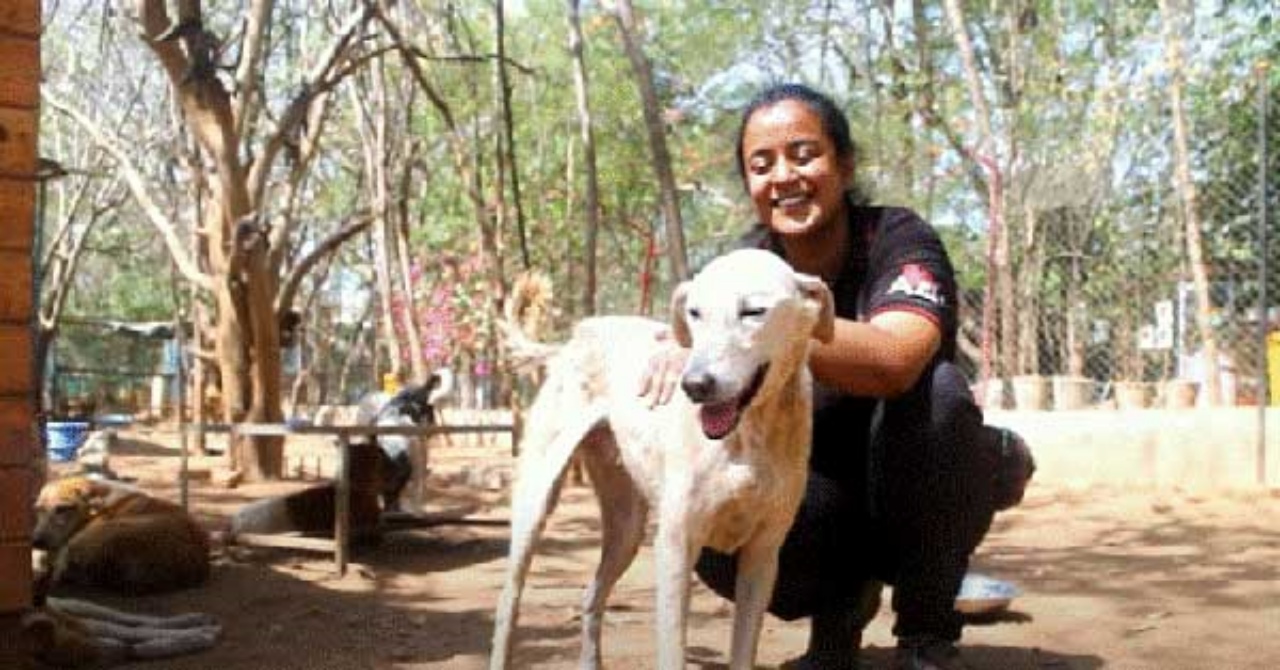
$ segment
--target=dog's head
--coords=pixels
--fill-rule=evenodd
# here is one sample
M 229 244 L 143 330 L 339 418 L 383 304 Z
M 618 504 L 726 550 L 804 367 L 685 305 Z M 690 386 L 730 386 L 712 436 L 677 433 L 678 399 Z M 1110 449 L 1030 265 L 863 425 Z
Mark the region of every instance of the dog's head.
M 682 387 L 693 402 L 697 403 L 704 433 L 711 439 L 722 439 L 735 428 L 742 413 L 760 395 L 770 368 L 777 368 L 789 375 L 796 366 L 804 365 L 811 337 L 827 343 L 834 335 L 834 307 L 831 293 L 821 279 L 795 271 L 777 255 L 763 250 L 748 249 L 731 252 L 712 261 L 693 279 L 678 286 L 671 300 L 672 327 L 677 341 L 692 350 L 682 378 Z
M 47 550 L 58 550 L 120 494 L 112 484 L 89 476 L 71 476 L 50 481 L 41 490 L 36 503 L 36 521 L 33 533 L 33 545 L 37 548 Z

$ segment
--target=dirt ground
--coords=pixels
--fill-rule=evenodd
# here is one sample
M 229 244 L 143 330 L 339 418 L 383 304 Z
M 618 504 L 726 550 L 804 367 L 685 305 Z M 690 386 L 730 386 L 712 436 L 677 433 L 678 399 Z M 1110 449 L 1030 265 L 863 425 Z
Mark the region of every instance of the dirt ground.
M 1000 515 L 973 568 L 1014 583 L 1023 591 L 1003 617 L 966 628 L 965 655 L 977 669 L 1122 670 L 1274 669 L 1280 666 L 1280 497 L 1260 491 L 1215 495 L 1057 486 L 1047 475 L 1033 485 L 1023 506 Z M 328 556 L 289 551 L 241 548 L 219 551 L 211 581 L 203 588 L 155 597 L 125 598 L 81 591 L 77 593 L 120 608 L 151 613 L 205 612 L 218 616 L 226 628 L 218 647 L 199 655 L 129 666 L 137 670 L 464 669 L 486 668 L 492 616 L 505 562 L 507 509 L 502 477 L 512 463 L 506 441 L 483 445 L 455 443 L 434 448 L 426 512 L 474 508 L 462 522 L 386 534 L 378 545 L 355 548 L 353 569 L 344 578 L 335 576 Z M 533 669 L 574 668 L 578 648 L 576 610 L 581 590 L 595 565 L 598 529 L 590 488 L 568 488 L 535 560 L 517 639 L 516 667 Z M 647 547 L 614 593 L 605 631 L 606 664 L 616 670 L 652 668 L 652 557 Z M 177 499 L 177 440 L 170 434 L 130 431 L 114 467 L 154 494 Z M 689 657 L 691 668 L 724 669 L 731 609 L 699 584 L 693 594 Z M 298 480 L 228 489 L 203 480 L 191 483 L 191 505 L 215 529 L 239 504 L 306 483 Z M 769 669 L 803 651 L 806 625 L 769 619 L 762 636 L 759 665 Z M 887 603 L 866 635 L 868 667 L 888 668 L 892 654 L 892 613 Z M 314 468 L 332 452 L 323 443 L 290 442 L 291 468 Z M 197 471 L 220 462 L 194 459 Z

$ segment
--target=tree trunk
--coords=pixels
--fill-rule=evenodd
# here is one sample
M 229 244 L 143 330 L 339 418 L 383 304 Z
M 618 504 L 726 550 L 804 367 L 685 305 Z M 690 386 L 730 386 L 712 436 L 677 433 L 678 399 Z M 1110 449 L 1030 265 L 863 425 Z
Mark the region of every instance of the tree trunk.
M 114 185 L 99 187 L 96 193 L 90 195 L 94 180 L 81 178 L 74 185 L 57 187 L 63 189 L 63 197 L 59 198 L 60 208 L 55 231 L 38 268 L 38 276 L 41 283 L 38 310 L 38 323 L 34 351 L 34 370 L 45 371 L 53 342 L 57 337 L 63 311 L 74 286 L 74 281 L 88 239 L 100 219 L 120 203 L 106 203 L 98 201 L 114 189 Z M 80 211 L 87 205 L 88 212 Z M 39 188 L 46 189 L 49 185 L 45 184 Z
M 996 154 L 991 126 L 991 115 L 984 95 L 973 46 L 969 36 L 961 3 L 957 0 L 945 0 L 944 7 L 956 45 L 960 53 L 967 86 L 979 131 L 979 138 L 975 146 L 965 151 L 965 155 L 987 174 L 985 181 L 989 220 L 987 247 L 988 272 L 984 296 L 982 327 L 982 352 L 981 378 L 984 382 L 992 377 L 992 362 L 998 358 L 997 342 L 994 333 L 997 326 L 997 294 L 999 282 L 1008 281 L 1008 259 L 1003 255 L 1001 237 L 1005 234 L 1003 228 L 1003 188 L 999 163 Z
M 410 369 L 415 384 L 425 383 L 429 375 L 424 349 L 424 341 L 418 318 L 419 314 L 415 281 L 419 278 L 415 270 L 410 244 L 410 221 L 409 200 L 411 196 L 417 143 L 411 139 L 413 135 L 411 130 L 412 102 L 406 104 L 403 116 L 405 139 L 398 163 L 401 174 L 397 197 L 396 218 L 396 242 L 398 269 L 404 301 L 404 320 Z
M 655 173 L 659 184 L 671 278 L 673 283 L 686 279 L 690 276 L 677 190 L 656 90 L 654 86 L 651 67 L 644 53 L 635 24 L 634 14 L 630 0 L 618 0 L 616 7 L 616 18 L 640 93 Z
M 386 98 L 385 72 L 381 66 L 368 70 L 368 78 L 360 78 L 361 86 L 351 89 L 352 102 L 360 116 L 359 131 L 362 139 L 366 181 L 366 194 L 374 219 L 372 230 L 375 275 L 377 288 L 381 334 L 375 341 L 386 350 L 389 374 L 398 380 L 402 380 L 403 353 L 394 310 L 395 286 L 393 275 L 393 262 L 396 237 L 390 218 L 389 189 L 387 170 L 389 162 L 387 128 L 389 111 Z
M 281 356 L 277 297 L 280 281 L 278 259 L 285 258 L 286 229 L 269 230 L 268 179 L 281 152 L 301 133 L 304 141 L 314 141 L 322 125 L 325 95 L 356 67 L 336 72 L 373 14 L 371 5 L 360 6 L 342 23 L 335 40 L 320 53 L 302 85 L 277 117 L 274 131 L 256 148 L 249 142 L 264 96 L 257 94 L 273 2 L 254 0 L 243 36 L 235 87 L 229 91 L 218 74 L 219 40 L 205 28 L 199 2 L 178 2 L 178 20 L 172 20 L 164 0 L 136 0 L 145 43 L 161 64 L 187 124 L 207 158 L 212 203 L 200 214 L 206 236 L 207 265 L 215 277 L 210 283 L 216 307 L 215 344 L 224 401 L 223 416 L 229 422 L 277 422 L 281 420 Z M 238 441 L 231 449 L 231 462 L 248 480 L 282 476 L 283 439 L 262 437 Z M 170 251 L 188 279 L 199 272 L 184 252 L 169 240 Z M 168 239 L 173 237 L 172 223 L 157 223 Z M 147 199 L 141 187 L 130 185 L 141 200 Z
M 1039 295 L 1046 254 L 1045 246 L 1040 234 L 1040 226 L 1035 208 L 1024 197 L 1023 202 L 1024 214 L 1021 275 L 1027 279 L 1020 283 L 1016 309 L 1019 319 L 1015 366 L 1006 372 L 1010 375 L 1040 373 L 1039 352 L 1039 322 L 1040 314 Z
M 1201 390 L 1208 405 L 1217 407 L 1221 400 L 1218 346 L 1211 320 L 1212 306 L 1209 293 L 1208 267 L 1205 261 L 1198 212 L 1198 192 L 1190 173 L 1190 153 L 1188 145 L 1188 131 L 1182 96 L 1184 63 L 1178 27 L 1179 20 L 1168 0 L 1158 0 L 1163 30 L 1165 55 L 1170 76 L 1168 89 L 1174 131 L 1175 177 L 1180 197 L 1185 233 L 1186 250 L 1192 276 L 1196 303 L 1196 322 L 1201 340 L 1200 354 L 1203 373 Z
M 581 0 L 568 0 L 569 46 L 573 62 L 575 89 L 580 131 L 583 147 L 585 179 L 585 217 L 584 256 L 585 274 L 582 298 L 583 314 L 589 317 L 597 312 L 597 277 L 598 237 L 600 225 L 598 172 L 593 123 L 589 100 L 589 81 L 585 60 L 585 44 L 582 36 L 579 9 Z
M 500 314 L 505 301 L 506 289 L 504 263 L 501 251 L 501 232 L 493 223 L 484 201 L 482 176 L 479 168 L 480 144 L 475 141 L 476 151 L 469 156 L 466 150 L 467 137 L 456 121 L 451 107 L 431 82 L 419 61 L 417 52 L 404 35 L 398 23 L 379 8 L 377 18 L 387 31 L 413 77 L 439 115 L 447 130 L 446 138 L 460 183 L 466 184 L 465 191 L 470 201 L 479 237 L 481 254 L 485 267 L 489 288 L 490 314 Z
M 242 223 L 236 229 L 236 242 L 246 255 L 245 266 L 244 298 L 252 338 L 249 342 L 251 394 L 251 401 L 246 422 L 272 424 L 282 422 L 282 387 L 283 383 L 279 320 L 275 308 L 279 278 L 270 270 L 266 229 L 259 227 L 250 228 Z M 241 471 L 248 480 L 275 479 L 283 475 L 283 437 L 264 440 L 240 440 L 235 446 Z
M 505 169 L 510 179 L 512 204 L 516 217 L 516 227 L 521 256 L 522 265 L 526 270 L 532 266 L 528 245 L 526 223 L 521 196 L 520 177 L 517 158 L 513 115 L 511 103 L 511 85 L 509 80 L 505 36 L 505 8 L 503 0 L 497 0 L 495 10 L 495 41 L 496 45 L 495 74 L 502 122 L 501 145 L 502 149 L 498 162 L 500 174 Z M 505 201 L 505 186 L 503 197 Z

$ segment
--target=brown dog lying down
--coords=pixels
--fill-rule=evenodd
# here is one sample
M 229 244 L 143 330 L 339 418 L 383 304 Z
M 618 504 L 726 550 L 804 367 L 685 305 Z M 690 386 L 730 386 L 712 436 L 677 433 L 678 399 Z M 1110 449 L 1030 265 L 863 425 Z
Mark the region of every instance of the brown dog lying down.
M 51 481 L 43 487 L 37 501 L 33 546 L 48 553 L 47 590 L 66 583 L 94 586 L 132 594 L 157 592 L 195 586 L 206 582 L 210 571 L 210 547 L 208 533 L 179 505 L 151 497 L 137 488 L 117 482 L 81 476 L 72 476 Z
M 221 626 L 213 617 L 196 613 L 165 617 L 131 614 L 79 600 L 49 597 L 43 606 L 24 616 L 22 620 L 23 629 L 30 642 L 31 653 L 42 663 L 59 668 L 105 667 L 132 659 L 156 659 L 197 652 L 214 646 L 221 632 Z

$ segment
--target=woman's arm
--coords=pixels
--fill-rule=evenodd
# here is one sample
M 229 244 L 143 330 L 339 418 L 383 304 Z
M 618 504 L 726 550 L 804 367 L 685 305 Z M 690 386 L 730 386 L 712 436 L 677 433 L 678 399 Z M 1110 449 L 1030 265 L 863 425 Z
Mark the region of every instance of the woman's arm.
M 867 323 L 837 318 L 834 340 L 826 344 L 815 343 L 810 356 L 810 368 L 817 380 L 850 395 L 869 397 L 892 397 L 908 391 L 916 382 L 941 345 L 941 331 L 936 323 L 925 316 L 907 311 L 889 310 L 876 315 Z

